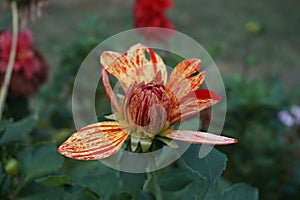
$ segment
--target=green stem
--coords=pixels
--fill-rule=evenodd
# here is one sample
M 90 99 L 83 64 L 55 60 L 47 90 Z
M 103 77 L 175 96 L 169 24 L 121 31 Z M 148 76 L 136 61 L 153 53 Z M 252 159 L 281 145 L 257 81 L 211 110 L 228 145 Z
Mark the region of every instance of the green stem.
M 17 4 L 14 0 L 11 4 L 12 16 L 12 42 L 9 59 L 6 72 L 5 75 L 4 80 L 1 87 L 0 94 L 0 122 L 2 119 L 2 117 L 5 103 L 10 82 L 14 64 L 16 55 L 17 41 L 18 37 L 18 13 Z
M 159 183 L 158 175 L 157 171 L 147 172 L 147 179 L 144 185 L 143 190 L 150 192 L 154 194 L 156 198 L 156 200 L 163 200 L 163 197 L 161 189 Z M 149 163 L 150 166 L 151 164 L 151 167 L 149 167 L 149 170 L 151 170 L 155 169 L 155 162 L 154 158 L 151 157 Z
M 26 177 L 25 179 L 21 180 L 23 181 L 20 181 L 18 185 L 12 194 L 12 199 L 16 199 L 21 190 L 23 189 L 26 184 L 27 184 L 28 180 Z

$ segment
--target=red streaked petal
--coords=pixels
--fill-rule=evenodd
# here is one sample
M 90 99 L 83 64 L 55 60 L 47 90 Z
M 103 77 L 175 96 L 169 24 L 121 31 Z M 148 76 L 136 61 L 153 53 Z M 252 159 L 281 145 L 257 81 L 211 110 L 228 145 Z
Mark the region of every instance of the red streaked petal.
M 136 82 L 138 83 L 143 82 L 147 83 L 153 80 L 156 74 L 160 72 L 165 83 L 167 78 L 167 72 L 166 67 L 161 57 L 156 54 L 153 50 L 148 47 L 141 44 L 136 44 L 130 48 L 127 52 L 122 55 L 115 52 L 107 51 L 103 52 L 100 57 L 101 63 L 106 70 L 111 74 L 115 76 L 121 83 L 121 84 L 126 92 L 127 90 L 132 83 Z M 146 55 L 146 54 L 149 54 L 149 60 Z
M 192 58 L 184 60 L 177 65 L 172 72 L 168 80 L 167 86 L 171 88 L 171 89 L 175 89 L 178 87 L 180 87 L 180 85 L 178 82 L 178 81 L 182 81 L 198 71 L 201 67 L 201 60 L 195 58 Z
M 193 76 L 188 79 L 189 81 L 191 90 L 195 91 L 196 90 L 200 87 L 203 82 L 204 81 L 206 72 L 204 71 L 200 73 L 195 76 Z
M 205 89 L 200 89 L 202 90 L 197 90 L 195 93 L 199 102 L 203 101 L 201 100 L 206 100 L 208 99 L 212 101 L 218 102 L 222 100 L 222 97 L 215 93 L 209 90 Z
M 97 160 L 101 159 L 106 158 L 113 155 L 118 152 L 122 145 L 128 137 L 128 133 L 121 129 L 118 122 L 101 122 L 99 123 L 93 124 L 85 127 L 72 134 L 58 149 L 59 153 L 67 157 L 75 159 L 84 160 Z
M 188 77 L 193 74 L 197 72 L 198 72 L 201 67 L 201 60 L 196 58 L 190 58 L 185 60 L 184 60 L 177 65 L 174 69 L 174 73 L 175 72 L 179 74 L 180 74 L 185 77 Z M 171 73 L 170 77 L 170 79 L 172 75 Z
M 111 104 L 115 112 L 121 113 L 121 109 L 118 101 L 115 94 L 112 89 L 110 84 L 108 75 L 105 69 L 102 69 L 101 76 L 102 82 L 104 89 L 105 93 Z
M 203 110 L 210 107 L 219 102 L 222 98 L 217 94 L 209 90 L 203 89 L 199 90 L 194 91 L 196 92 L 191 92 L 190 94 L 185 96 L 180 103 L 180 106 L 172 110 L 171 114 L 170 115 L 170 123 L 173 124 L 199 113 Z
M 120 53 L 112 51 L 106 51 L 102 53 L 100 57 L 100 61 L 104 68 L 106 69 L 110 68 L 110 67 L 116 59 L 121 57 L 122 55 Z
M 189 92 L 194 91 L 199 88 L 202 83 L 204 80 L 205 76 L 205 72 L 202 72 L 198 74 L 193 76 L 193 74 L 197 73 L 201 66 L 201 60 L 193 58 L 191 58 L 185 60 L 181 62 L 175 67 L 170 76 L 167 83 L 167 87 L 174 93 L 176 97 L 180 100 L 188 94 Z
M 126 80 L 126 74 L 128 69 L 131 68 L 132 68 L 132 63 L 128 63 L 128 62 L 124 55 L 119 54 L 121 53 L 110 51 L 104 51 L 101 55 L 100 57 L 100 61 L 105 70 L 116 77 L 120 82 L 120 83 L 124 88 L 127 84 L 131 84 L 131 82 L 134 80 Z M 126 83 L 126 81 L 129 82 L 129 83 Z
M 236 143 L 238 142 L 238 140 L 233 138 L 226 137 L 204 132 L 200 132 L 187 130 L 173 130 L 168 134 L 164 136 L 172 139 L 190 143 L 195 144 L 199 144 L 218 145 L 224 145 Z

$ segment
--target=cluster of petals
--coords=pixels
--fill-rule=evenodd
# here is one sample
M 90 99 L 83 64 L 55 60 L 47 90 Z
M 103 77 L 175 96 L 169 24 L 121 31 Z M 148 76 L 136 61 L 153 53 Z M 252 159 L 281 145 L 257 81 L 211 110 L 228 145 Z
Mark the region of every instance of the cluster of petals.
M 199 89 L 204 80 L 205 72 L 199 72 L 201 65 L 201 61 L 195 58 L 187 59 L 180 62 L 168 76 L 166 66 L 162 58 L 151 49 L 141 44 L 136 44 L 123 54 L 111 51 L 106 51 L 102 53 L 100 60 L 103 67 L 101 77 L 104 89 L 114 111 L 113 115 L 106 117 L 115 120 L 100 122 L 86 126 L 74 133 L 59 147 L 58 151 L 62 154 L 73 159 L 90 160 L 96 160 L 106 158 L 115 154 L 118 152 L 127 139 L 133 152 L 139 145 L 145 153 L 150 148 L 154 140 L 158 139 L 171 146 L 172 142 L 176 140 L 196 144 L 223 145 L 237 143 L 236 139 L 226 137 L 204 132 L 189 130 L 174 130 L 173 125 L 181 121 L 198 114 L 203 110 L 215 104 L 221 100 L 221 97 L 212 91 L 205 89 Z M 124 92 L 123 94 L 115 94 L 110 84 L 109 78 L 109 74 L 113 75 L 120 83 Z

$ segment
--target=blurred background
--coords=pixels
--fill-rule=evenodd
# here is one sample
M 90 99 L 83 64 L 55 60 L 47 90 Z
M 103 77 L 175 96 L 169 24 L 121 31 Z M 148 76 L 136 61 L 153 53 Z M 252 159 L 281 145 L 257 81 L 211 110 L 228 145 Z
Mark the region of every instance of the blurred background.
M 227 95 L 227 116 L 223 134 L 229 136 L 237 138 L 240 142 L 234 146 L 218 147 L 228 157 L 227 166 L 222 177 L 224 184 L 243 182 L 257 188 L 261 199 L 297 199 L 300 195 L 300 90 L 299 86 L 300 64 L 299 54 L 300 50 L 300 1 L 294 0 L 283 1 L 279 0 L 227 1 L 217 0 L 174 0 L 171 8 L 167 10 L 166 15 L 173 25 L 175 30 L 183 33 L 191 37 L 201 44 L 211 55 L 218 67 L 223 77 Z M 40 50 L 48 64 L 48 78 L 35 95 L 28 98 L 20 97 L 16 98 L 10 97 L 5 110 L 5 119 L 13 118 L 15 120 L 23 119 L 31 113 L 39 115 L 38 119 L 29 119 L 31 134 L 28 145 L 32 145 L 39 141 L 51 141 L 58 146 L 74 129 L 71 110 L 71 96 L 73 82 L 77 71 L 84 58 L 95 46 L 106 38 L 128 29 L 134 28 L 134 1 L 128 0 L 63 0 L 51 0 L 43 11 L 43 15 L 38 21 L 27 26 L 31 29 L 34 40 L 34 48 Z M 1 2 L 0 13 L 0 31 L 10 27 L 11 14 L 8 6 Z M 8 143 L 6 147 L 1 149 L 2 159 L 12 158 L 21 163 L 18 151 L 24 147 L 13 147 Z M 98 100 L 98 107 L 108 104 L 99 88 Z M 69 160 L 65 167 L 66 171 L 78 162 Z M 17 193 L 23 196 L 28 195 L 22 186 Z M 13 148 L 15 152 L 2 156 L 9 148 Z M 37 191 L 36 187 L 31 185 L 32 191 Z

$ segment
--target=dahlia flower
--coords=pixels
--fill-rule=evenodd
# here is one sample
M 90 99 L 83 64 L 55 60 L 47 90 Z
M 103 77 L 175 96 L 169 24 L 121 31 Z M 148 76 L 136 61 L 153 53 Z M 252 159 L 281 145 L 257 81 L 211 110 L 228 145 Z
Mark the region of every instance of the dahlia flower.
M 18 40 L 16 52 L 16 56 L 13 68 L 13 72 L 10 85 L 9 92 L 9 96 L 29 96 L 35 93 L 39 86 L 46 80 L 48 68 L 44 58 L 39 52 L 32 47 L 33 38 L 30 29 L 25 29 L 18 34 Z M 1 84 L 5 75 L 6 70 L 9 58 L 12 41 L 12 35 L 10 31 L 7 30 L 0 33 L 0 79 Z
M 146 46 L 140 44 L 136 44 L 123 54 L 117 52 L 107 51 L 103 52 L 100 58 L 103 67 L 101 77 L 106 94 L 113 108 L 114 114 L 106 117 L 116 121 L 104 121 L 89 125 L 79 130 L 70 136 L 58 149 L 61 154 L 74 159 L 87 160 L 96 160 L 106 158 L 115 154 L 118 152 L 126 140 L 129 140 L 131 150 L 134 151 L 140 146 L 143 152 L 148 151 L 152 144 L 153 140 L 158 139 L 173 147 L 177 147 L 170 142 L 176 140 L 196 144 L 222 145 L 236 143 L 236 139 L 226 137 L 203 132 L 188 130 L 173 130 L 172 125 L 197 114 L 202 110 L 210 107 L 222 99 L 220 96 L 213 92 L 205 89 L 198 89 L 204 80 L 205 72 L 201 72 L 195 75 L 201 66 L 201 61 L 195 58 L 187 59 L 179 63 L 168 77 L 166 66 L 162 58 L 151 49 Z M 120 83 L 124 91 L 124 95 L 120 94 L 116 95 L 111 87 L 108 74 L 113 75 Z

